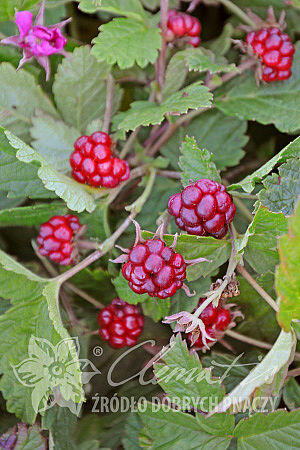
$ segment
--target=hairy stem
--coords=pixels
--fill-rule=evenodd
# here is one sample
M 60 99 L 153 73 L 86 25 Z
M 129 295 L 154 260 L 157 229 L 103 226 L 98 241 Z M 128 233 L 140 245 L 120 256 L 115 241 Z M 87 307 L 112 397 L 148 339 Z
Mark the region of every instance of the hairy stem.
M 223 4 L 228 10 L 241 19 L 244 23 L 248 25 L 252 28 L 255 29 L 256 27 L 256 25 L 252 19 L 245 13 L 235 4 L 229 0 L 219 0 L 221 4 Z
M 104 305 L 95 299 L 84 291 L 79 288 L 73 284 L 69 282 L 67 282 L 68 283 L 65 283 L 66 288 L 67 288 L 79 296 L 95 306 L 95 307 L 100 309 L 104 307 Z
M 266 349 L 270 349 L 272 348 L 272 344 L 271 344 L 254 339 L 244 335 L 242 335 L 234 331 L 230 330 L 226 330 L 225 333 L 226 335 L 242 342 L 262 348 Z
M 103 132 L 108 133 L 109 131 L 112 113 L 113 108 L 114 88 L 114 80 L 113 76 L 109 73 L 107 77 L 106 99 L 106 107 L 103 125 Z
M 248 282 L 260 295 L 277 313 L 279 310 L 279 308 L 275 301 L 270 296 L 256 281 L 248 272 L 245 268 L 240 265 L 237 265 L 237 269 L 238 271 Z
M 162 92 L 164 84 L 165 78 L 166 56 L 166 35 L 167 27 L 168 5 L 168 0 L 161 0 L 161 32 L 162 44 L 160 53 L 159 57 L 158 68 L 158 83 L 160 91 Z

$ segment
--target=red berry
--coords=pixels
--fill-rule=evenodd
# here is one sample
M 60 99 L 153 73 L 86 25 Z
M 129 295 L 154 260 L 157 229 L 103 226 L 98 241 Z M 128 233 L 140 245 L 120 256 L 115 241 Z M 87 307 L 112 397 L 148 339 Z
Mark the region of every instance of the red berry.
M 138 308 L 134 305 L 129 304 L 121 299 L 116 298 L 107 306 L 101 310 L 98 316 L 98 322 L 100 327 L 99 332 L 100 336 L 113 348 L 121 348 L 125 346 L 132 346 L 136 344 L 138 338 L 142 332 L 144 321 L 144 317 L 139 312 Z
M 217 308 L 214 308 L 212 304 L 210 303 L 201 313 L 199 317 L 207 327 L 207 325 L 212 325 L 215 321 L 217 317 L 218 311 L 217 313 Z M 207 298 L 200 298 L 198 306 L 200 306 L 206 299 Z
M 202 339 L 202 335 L 199 336 L 194 343 L 193 345 L 192 342 L 192 333 L 188 333 L 187 336 L 187 340 L 190 345 L 197 349 L 200 349 L 205 347 Z M 213 328 L 211 327 L 206 327 L 206 333 L 213 339 L 215 339 L 215 332 Z M 210 340 L 206 340 L 207 345 L 208 344 L 214 341 Z
M 210 235 L 220 239 L 227 234 L 229 222 L 230 224 L 234 217 L 236 209 L 233 203 L 231 195 L 226 192 L 226 187 L 214 181 L 205 179 L 201 179 L 195 183 L 186 187 L 182 192 L 172 195 L 168 202 L 168 210 L 170 214 L 174 216 L 177 226 L 189 234 L 201 236 Z
M 150 297 L 157 297 L 163 299 L 173 296 L 177 290 L 181 288 L 186 275 L 186 265 L 182 256 L 165 245 L 164 242 L 158 239 L 148 240 L 133 247 L 129 253 L 129 260 L 124 265 L 122 269 L 122 273 L 124 277 L 129 283 L 130 288 L 135 292 L 139 294 L 147 293 Z
M 201 41 L 199 36 L 201 31 L 201 26 L 200 21 L 196 18 L 185 13 L 178 12 L 175 10 L 170 10 L 168 13 L 168 17 L 166 34 L 166 38 L 167 42 L 170 42 L 176 38 L 181 38 L 187 36 L 191 38 L 188 42 L 191 46 L 198 47 Z
M 231 320 L 231 314 L 229 310 L 228 309 L 220 308 L 218 311 L 217 316 L 215 322 L 215 326 L 216 330 L 220 330 L 221 331 L 225 330 L 228 326 Z
M 167 26 L 177 37 L 183 37 L 186 33 L 186 29 L 184 17 L 180 14 L 175 14 L 177 15 L 173 15 L 168 19 Z
M 188 41 L 188 45 L 189 44 L 196 48 L 200 45 L 201 41 L 200 37 L 196 36 L 198 37 L 193 37 Z
M 247 35 L 246 40 L 247 44 L 251 47 L 253 52 L 260 60 L 262 64 L 262 79 L 266 82 L 272 82 L 278 80 L 283 80 L 288 79 L 291 75 L 291 68 L 293 60 L 293 56 L 295 49 L 289 36 L 276 27 L 271 27 L 267 28 L 263 28 L 257 31 L 252 31 Z
M 64 216 L 54 216 L 47 222 L 41 225 L 37 239 L 37 243 L 39 244 L 39 252 L 44 256 L 48 256 L 51 260 L 60 264 L 61 265 L 70 265 L 73 261 L 74 247 L 73 238 L 81 227 L 79 220 L 76 215 L 68 215 Z
M 117 186 L 122 182 L 128 179 L 130 174 L 130 169 L 127 162 L 118 158 L 112 156 L 110 147 L 111 145 L 111 140 L 108 134 L 100 131 L 98 131 L 89 136 L 82 136 L 75 141 L 74 146 L 74 150 L 70 157 L 70 163 L 72 170 L 72 177 L 80 183 L 87 184 L 94 187 L 102 187 L 113 188 Z

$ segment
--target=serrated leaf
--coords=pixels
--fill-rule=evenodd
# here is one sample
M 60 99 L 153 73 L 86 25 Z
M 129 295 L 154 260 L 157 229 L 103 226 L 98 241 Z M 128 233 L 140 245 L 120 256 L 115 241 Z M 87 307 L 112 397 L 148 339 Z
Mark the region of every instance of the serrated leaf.
M 147 300 L 151 300 L 147 294 L 137 294 L 132 291 L 128 284 L 128 281 L 124 278 L 122 274 L 120 273 L 118 277 L 117 277 L 113 280 L 112 281 L 118 294 L 118 296 L 128 303 L 132 304 L 136 304 L 141 303 Z
M 97 11 L 106 11 L 116 15 L 124 16 L 133 18 L 137 20 L 141 20 L 146 14 L 146 12 L 143 8 L 139 0 L 101 0 L 101 3 L 94 0 L 79 0 L 79 9 L 85 12 L 89 13 L 93 13 Z
M 65 173 L 70 170 L 70 163 L 69 161 L 70 155 L 74 149 L 73 145 L 76 139 L 80 136 L 80 132 L 74 128 L 67 125 L 62 121 L 57 120 L 50 116 L 40 113 L 32 119 L 33 125 L 30 131 L 31 136 L 33 140 L 31 144 L 33 148 L 39 152 L 54 168 Z
M 283 400 L 290 410 L 292 410 L 296 409 L 300 407 L 300 387 L 296 379 L 294 378 L 289 378 L 286 383 L 283 389 Z
M 267 177 L 263 182 L 264 188 L 259 192 L 258 197 L 262 204 L 274 212 L 281 212 L 286 215 L 290 215 L 292 214 L 297 200 L 300 194 L 300 160 L 296 159 L 290 160 L 279 168 L 279 175 L 273 174 Z
M 247 122 L 238 119 L 225 116 L 219 111 L 215 109 L 205 112 L 194 119 L 184 128 L 180 127 L 178 131 L 171 137 L 161 149 L 160 152 L 170 160 L 170 162 L 175 169 L 178 169 L 179 148 L 186 135 L 194 137 L 197 142 L 201 143 L 201 148 L 207 149 L 213 156 L 213 160 L 218 170 L 223 170 L 227 167 L 235 166 L 242 158 L 244 154 L 243 148 L 246 144 L 249 138 L 245 135 L 247 128 Z
M 43 429 L 47 429 L 51 431 L 55 449 L 75 450 L 76 446 L 74 440 L 74 436 L 77 419 L 76 415 L 74 414 L 67 408 L 60 407 L 56 408 L 55 407 L 46 411 L 45 415 L 42 418 L 42 425 Z
M 300 410 L 296 411 L 288 412 L 284 410 L 279 410 L 268 414 L 258 413 L 247 419 L 244 419 L 240 421 L 234 431 L 234 435 L 238 440 L 238 450 L 245 450 L 267 448 L 275 448 L 279 450 L 285 450 L 287 447 L 292 448 L 298 448 L 300 445 L 300 435 L 299 431 L 300 419 Z
M 161 40 L 159 28 L 149 28 L 142 22 L 129 18 L 116 18 L 108 23 L 101 26 L 99 35 L 92 41 L 94 45 L 91 53 L 96 57 L 98 61 L 105 61 L 109 64 L 113 64 L 117 63 L 120 69 L 130 68 L 136 63 L 142 68 L 146 67 L 148 63 L 154 63 L 158 54 L 158 50 L 161 46 Z
M 261 274 L 269 271 L 274 271 L 279 259 L 277 247 L 277 238 L 285 232 L 287 228 L 287 220 L 282 213 L 273 213 L 260 204 L 256 212 L 252 222 L 249 226 L 244 236 L 236 241 L 236 246 L 238 253 L 244 254 L 247 261 L 253 268 L 257 272 Z
M 287 373 L 287 368 L 293 357 L 296 339 L 293 333 L 286 333 L 282 330 L 277 340 L 272 348 L 264 358 L 249 374 L 245 379 L 228 394 L 224 398 L 221 402 L 210 414 L 227 411 L 230 407 L 237 404 L 241 404 L 252 396 L 257 390 L 261 389 L 266 385 L 271 385 L 276 377 L 276 376 L 283 368 Z M 283 382 L 285 377 L 280 381 Z
M 199 408 L 203 411 L 209 411 L 209 399 L 213 397 L 215 402 L 220 401 L 223 397 L 225 392 L 224 388 L 221 384 L 219 379 L 213 379 L 209 369 L 204 369 L 201 364 L 198 356 L 196 352 L 190 353 L 187 347 L 186 341 L 182 339 L 179 333 L 171 339 L 170 346 L 162 349 L 162 355 L 163 363 L 159 362 L 154 364 L 154 372 L 159 384 L 166 393 L 169 398 L 176 399 L 174 402 L 178 407 L 182 408 L 184 398 L 188 397 L 192 397 L 194 402 L 193 409 Z
M 160 449 L 162 448 L 176 450 L 192 450 L 196 449 L 207 450 L 214 448 L 220 450 L 227 449 L 230 442 L 234 424 L 233 415 L 220 414 L 207 419 L 196 412 L 196 417 L 172 409 L 165 411 L 156 405 L 153 408 L 151 403 L 147 403 L 146 408 L 143 412 L 138 412 L 145 426 L 140 435 L 140 443 L 141 447 L 148 447 L 154 449 Z
M 234 64 L 227 64 L 224 61 L 225 58 L 216 57 L 211 51 L 203 48 L 191 48 L 184 51 L 182 55 L 188 66 L 190 70 L 202 72 L 204 71 L 208 71 L 212 74 L 224 72 L 230 72 L 238 70 Z M 221 60 L 221 62 L 218 61 Z
M 162 300 L 163 299 L 149 297 L 142 305 L 143 313 L 148 316 L 152 318 L 156 323 L 167 315 L 170 308 L 170 298 Z
M 54 107 L 35 80 L 34 76 L 24 70 L 17 71 L 10 63 L 2 63 L 0 66 L 0 85 L 1 89 L 0 108 L 1 125 L 9 129 L 23 139 L 28 140 L 29 134 L 29 129 L 31 125 L 31 119 L 34 114 L 36 107 L 47 113 L 57 118 L 57 113 Z
M 99 64 L 94 56 L 92 55 L 88 46 L 82 46 L 75 49 L 71 58 L 64 58 L 58 69 L 53 86 L 53 92 L 57 106 L 67 124 L 84 133 L 89 122 L 95 119 L 103 118 L 105 110 L 106 92 L 106 84 L 105 79 L 108 73 L 109 67 L 104 63 Z M 118 108 L 122 95 L 122 91 L 116 84 L 114 94 L 114 113 Z
M 265 124 L 273 124 L 277 127 L 279 131 L 291 133 L 296 132 L 300 127 L 300 43 L 295 46 L 296 51 L 294 57 L 291 78 L 282 82 L 271 83 L 264 85 L 257 86 L 253 72 L 249 71 L 226 85 L 224 88 L 218 89 L 215 99 L 215 106 L 229 116 L 236 116 L 244 120 L 255 120 L 260 123 Z
M 11 146 L 17 150 L 16 157 L 21 161 L 25 163 L 38 162 L 42 166 L 38 169 L 37 173 L 39 177 L 43 182 L 46 188 L 54 192 L 65 201 L 69 209 L 79 212 L 86 210 L 90 212 L 93 211 L 96 205 L 92 195 L 86 190 L 84 186 L 72 179 L 58 172 L 38 153 L 18 138 L 8 131 L 2 128 L 0 130 L 8 139 Z M 90 189 L 90 192 L 97 192 L 97 189 Z
M 179 159 L 179 166 L 182 170 L 181 182 L 184 186 L 188 185 L 192 181 L 196 181 L 202 178 L 205 178 L 217 181 L 221 181 L 219 173 L 213 160 L 213 156 L 210 152 L 205 149 L 200 149 L 197 144 L 195 139 L 186 135 L 185 140 L 182 144 L 181 149 L 181 155 Z
M 38 277 L 18 263 L 11 257 L 0 251 L 0 297 L 9 298 L 13 306 L 0 318 L 0 342 L 1 352 L 0 370 L 3 375 L 0 382 L 0 388 L 7 403 L 7 410 L 14 413 L 25 422 L 34 423 L 37 412 L 34 408 L 34 401 L 37 401 L 37 407 L 44 395 L 48 395 L 51 391 L 50 387 L 40 372 L 34 372 L 35 376 L 40 377 L 40 382 L 23 382 L 15 376 L 17 370 L 29 358 L 38 351 L 43 351 L 39 345 L 55 346 L 65 340 L 69 341 L 69 355 L 65 354 L 65 364 L 71 363 L 75 371 L 70 372 L 70 380 L 75 385 L 65 391 L 63 384 L 59 383 L 61 395 L 67 399 L 75 392 L 71 389 L 75 388 L 77 401 L 83 401 L 83 394 L 77 352 L 67 331 L 63 326 L 58 308 L 58 299 L 59 283 Z M 32 365 L 30 371 L 36 366 Z M 19 374 L 23 376 L 21 370 Z
M 300 157 L 300 136 L 290 143 L 283 149 L 260 168 L 250 175 L 245 178 L 241 181 L 237 183 L 230 185 L 227 190 L 242 188 L 244 191 L 249 193 L 252 192 L 255 186 L 255 183 L 261 181 L 275 166 L 277 164 L 284 162 L 290 158 L 296 157 L 294 158 Z
M 7 209 L 0 211 L 0 226 L 38 226 L 50 219 L 54 215 L 62 215 L 67 213 L 67 208 L 60 202 L 51 202 L 53 203 L 37 204 L 30 206 Z
M 181 54 L 183 52 L 176 52 L 169 62 L 166 70 L 165 79 L 163 90 L 163 97 L 167 97 L 181 88 L 186 78 L 188 71 L 186 64 Z
M 125 131 L 133 130 L 140 125 L 158 124 L 162 122 L 165 115 L 169 113 L 175 115 L 186 113 L 190 109 L 198 109 L 204 107 L 209 107 L 211 104 L 212 95 L 204 85 L 200 84 L 203 82 L 197 82 L 173 94 L 162 102 L 160 106 L 155 103 L 147 101 L 137 101 L 132 103 L 129 110 L 116 116 L 114 121 L 116 128 L 127 130 Z
M 300 320 L 300 306 L 299 302 L 300 294 L 299 271 L 300 243 L 300 203 L 298 202 L 293 216 L 288 221 L 288 233 L 280 237 L 279 242 L 279 246 L 280 264 L 276 272 L 276 288 L 280 301 L 278 316 L 278 323 L 286 330 L 290 330 L 291 319 Z

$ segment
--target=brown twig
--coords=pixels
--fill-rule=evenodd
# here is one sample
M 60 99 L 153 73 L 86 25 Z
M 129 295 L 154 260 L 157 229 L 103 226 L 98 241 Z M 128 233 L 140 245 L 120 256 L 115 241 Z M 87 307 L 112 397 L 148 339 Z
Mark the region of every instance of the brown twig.
M 104 305 L 100 302 L 95 299 L 84 291 L 79 288 L 71 283 L 69 282 L 65 283 L 65 285 L 67 288 L 79 296 L 95 306 L 96 308 L 100 309 L 104 307 Z
M 172 179 L 181 179 L 181 173 L 176 171 L 158 170 L 157 175 L 160 176 Z
M 167 28 L 168 6 L 168 0 L 161 0 L 161 34 L 162 42 L 158 66 L 158 85 L 161 92 L 162 92 L 164 84 L 165 78 L 166 56 L 166 34 Z
M 114 80 L 113 76 L 109 73 L 107 77 L 106 99 L 106 107 L 102 130 L 106 133 L 110 132 L 109 131 L 112 113 L 113 108 L 114 88 Z

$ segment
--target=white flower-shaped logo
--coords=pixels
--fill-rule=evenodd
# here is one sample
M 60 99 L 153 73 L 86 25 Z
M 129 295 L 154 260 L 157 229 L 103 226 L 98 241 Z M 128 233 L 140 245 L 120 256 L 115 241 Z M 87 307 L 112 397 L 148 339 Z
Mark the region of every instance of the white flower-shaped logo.
M 78 359 L 79 351 L 79 343 L 78 338 L 71 338 L 65 339 L 54 345 L 46 339 L 31 336 L 28 347 L 28 358 L 24 360 L 16 366 L 12 366 L 15 375 L 19 382 L 25 386 L 33 388 L 31 396 L 33 409 L 37 412 L 42 412 L 56 404 L 69 407 L 75 413 L 79 412 L 81 403 L 84 399 L 84 393 L 82 385 L 88 383 L 93 376 L 100 373 L 96 367 L 88 360 L 84 359 Z M 83 372 L 81 371 L 89 369 L 92 370 Z

